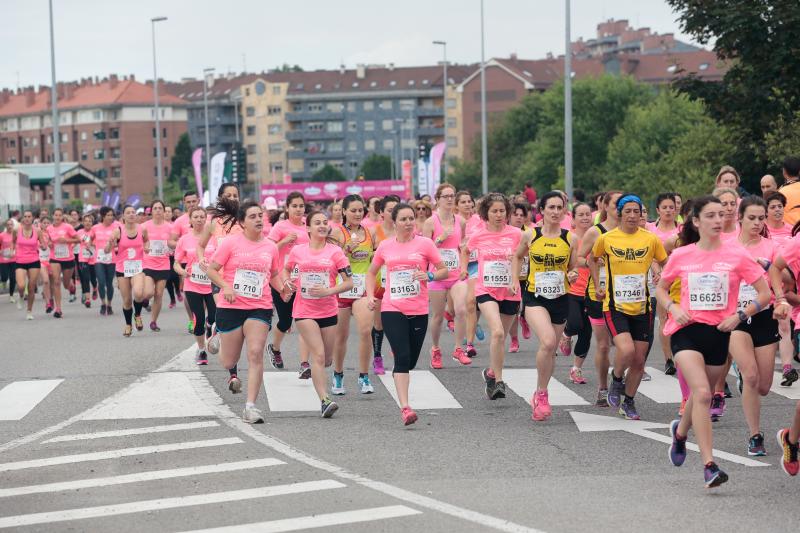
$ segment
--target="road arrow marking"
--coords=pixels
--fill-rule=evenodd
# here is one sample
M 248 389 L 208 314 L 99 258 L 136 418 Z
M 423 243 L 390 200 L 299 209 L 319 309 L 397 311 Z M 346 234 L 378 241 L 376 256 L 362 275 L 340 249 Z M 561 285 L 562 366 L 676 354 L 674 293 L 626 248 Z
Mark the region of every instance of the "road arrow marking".
M 655 422 L 627 420 L 621 418 L 611 417 L 575 411 L 569 411 L 580 432 L 613 431 L 622 431 L 668 444 L 672 443 L 671 437 L 649 430 L 657 428 L 666 428 L 670 425 Z M 712 452 L 715 458 L 722 459 L 747 466 L 756 467 L 770 466 L 769 464 L 715 449 Z M 686 448 L 699 453 L 699 447 L 695 444 L 687 442 Z

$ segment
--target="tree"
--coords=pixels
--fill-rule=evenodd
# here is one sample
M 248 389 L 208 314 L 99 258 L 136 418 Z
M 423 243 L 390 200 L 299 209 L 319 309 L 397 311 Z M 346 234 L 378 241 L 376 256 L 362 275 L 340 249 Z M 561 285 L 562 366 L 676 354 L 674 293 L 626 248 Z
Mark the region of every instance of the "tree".
M 745 175 L 745 187 L 754 188 L 770 157 L 766 151 L 765 140 L 780 119 L 786 124 L 794 119 L 793 115 L 800 107 L 800 86 L 795 77 L 800 68 L 800 44 L 796 36 L 796 29 L 800 24 L 800 4 L 795 0 L 666 0 L 677 13 L 683 30 L 702 44 L 713 42 L 713 49 L 729 68 L 721 82 L 711 82 L 692 77 L 679 81 L 677 85 L 686 94 L 705 102 L 711 116 L 729 128 L 737 148 L 732 164 Z
M 193 171 L 192 166 L 192 149 L 190 139 L 188 133 L 184 133 L 180 135 L 171 160 L 171 169 L 168 181 L 173 182 L 182 187 L 188 183 L 188 179 L 191 175 Z
M 326 163 L 320 170 L 313 174 L 312 181 L 321 182 L 326 182 L 345 181 L 346 179 L 343 173 L 331 165 Z
M 360 175 L 363 175 L 365 180 L 384 180 L 391 179 L 392 171 L 392 161 L 390 157 L 386 155 L 373 153 L 364 160 L 361 166 Z
M 304 70 L 300 66 L 296 64 L 291 66 L 284 62 L 281 66 L 276 67 L 273 71 L 274 72 L 286 73 L 291 72 L 303 72 Z

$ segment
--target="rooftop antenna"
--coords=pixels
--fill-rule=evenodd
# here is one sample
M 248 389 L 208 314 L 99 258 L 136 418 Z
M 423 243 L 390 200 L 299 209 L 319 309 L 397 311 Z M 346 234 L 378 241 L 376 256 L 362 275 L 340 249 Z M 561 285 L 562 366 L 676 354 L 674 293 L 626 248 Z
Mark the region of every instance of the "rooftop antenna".
M 246 61 L 246 54 L 244 53 L 242 53 L 242 58 L 243 72 L 245 73 L 247 72 Z

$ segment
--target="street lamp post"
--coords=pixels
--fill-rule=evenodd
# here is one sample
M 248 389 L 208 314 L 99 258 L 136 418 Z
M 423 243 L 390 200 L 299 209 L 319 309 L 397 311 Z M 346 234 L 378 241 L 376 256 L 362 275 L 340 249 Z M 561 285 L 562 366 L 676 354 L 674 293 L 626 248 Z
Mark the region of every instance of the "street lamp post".
M 447 44 L 446 41 L 433 41 L 433 44 L 442 46 L 443 50 L 443 112 L 444 124 L 443 124 L 444 138 L 445 144 L 447 141 L 447 87 L 448 83 L 447 68 L 448 67 L 446 49 Z M 447 173 L 447 166 L 446 147 L 445 150 L 445 156 L 442 161 L 442 170 L 441 172 L 444 177 L 444 181 L 446 181 Z
M 481 160 L 482 182 L 482 192 L 484 195 L 488 193 L 488 153 L 487 130 L 486 97 L 484 34 L 484 2 L 481 0 L 480 4 L 481 30 L 481 60 L 480 73 L 481 117 Z
M 214 72 L 215 68 L 205 68 L 203 71 L 204 93 L 203 92 L 204 102 L 205 135 L 206 161 L 206 172 L 210 177 L 210 140 L 209 131 L 208 108 L 208 75 Z
M 565 49 L 564 75 L 565 127 L 565 191 L 570 200 L 573 195 L 573 152 L 572 129 L 572 94 L 571 81 L 572 77 L 571 56 L 570 0 L 566 0 Z
M 52 129 L 54 160 L 54 175 L 53 179 L 54 201 L 56 207 L 62 207 L 63 203 L 62 194 L 60 166 L 60 144 L 59 121 L 57 105 L 57 88 L 55 64 L 54 30 L 52 0 L 49 0 L 49 21 L 50 37 L 51 59 L 51 78 L 52 86 L 51 93 Z
M 157 184 L 158 198 L 163 200 L 163 173 L 162 162 L 161 139 L 159 100 L 156 55 L 155 24 L 161 21 L 166 21 L 168 17 L 153 17 L 151 21 L 152 48 L 153 52 L 154 90 L 155 127 L 156 137 L 157 173 Z

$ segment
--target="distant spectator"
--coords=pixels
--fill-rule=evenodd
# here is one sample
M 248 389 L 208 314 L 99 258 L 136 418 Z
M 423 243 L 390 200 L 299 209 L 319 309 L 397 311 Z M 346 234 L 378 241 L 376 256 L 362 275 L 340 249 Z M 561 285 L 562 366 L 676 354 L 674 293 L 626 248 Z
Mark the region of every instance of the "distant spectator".
M 530 183 L 525 183 L 524 194 L 528 203 L 532 205 L 536 205 L 537 196 L 536 192 L 532 187 Z
M 573 190 L 573 201 L 574 203 L 578 203 L 585 202 L 585 193 L 582 189 L 578 188 L 577 188 Z
M 773 175 L 767 174 L 762 177 L 760 181 L 760 186 L 762 197 L 766 199 L 769 194 L 778 190 L 777 183 Z
M 778 190 L 786 197 L 787 201 L 784 214 L 784 220 L 788 223 L 794 225 L 800 218 L 800 158 L 791 156 L 784 159 L 782 172 L 786 183 Z

